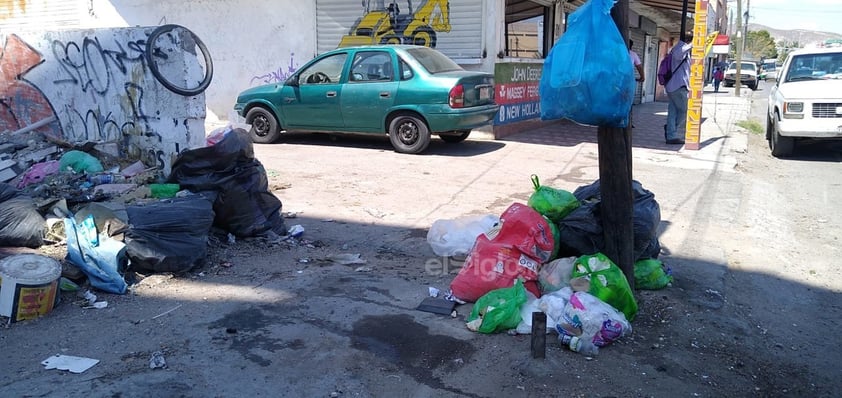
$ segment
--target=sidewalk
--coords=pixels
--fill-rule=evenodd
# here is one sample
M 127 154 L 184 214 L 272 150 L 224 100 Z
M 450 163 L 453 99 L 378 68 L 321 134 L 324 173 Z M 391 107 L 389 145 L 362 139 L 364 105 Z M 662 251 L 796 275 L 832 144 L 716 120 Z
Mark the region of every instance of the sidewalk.
M 663 125 L 666 119 L 668 102 L 652 102 L 635 105 L 632 110 L 634 127 L 632 141 L 633 151 L 644 150 L 665 153 L 671 152 L 681 154 L 682 158 L 706 162 L 714 162 L 720 166 L 732 166 L 737 163 L 733 154 L 745 152 L 747 145 L 747 134 L 735 126 L 737 122 L 748 119 L 750 111 L 750 96 L 734 97 L 732 89 L 721 89 L 719 93 L 714 93 L 712 87 L 706 86 L 703 94 L 702 121 L 700 132 L 700 150 L 690 150 L 678 145 L 667 145 L 664 141 Z M 584 143 L 597 144 L 597 128 L 579 125 L 570 121 L 565 120 L 554 123 L 549 123 L 538 128 L 503 138 L 502 141 L 507 141 L 571 147 Z

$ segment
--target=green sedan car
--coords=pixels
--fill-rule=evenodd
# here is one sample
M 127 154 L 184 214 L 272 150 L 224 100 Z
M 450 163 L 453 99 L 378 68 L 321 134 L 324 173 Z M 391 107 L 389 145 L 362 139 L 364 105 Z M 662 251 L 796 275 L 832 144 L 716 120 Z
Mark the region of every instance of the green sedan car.
M 491 123 L 500 107 L 494 103 L 494 75 L 465 70 L 449 58 L 436 50 L 421 46 L 397 45 L 393 46 L 369 46 L 342 48 L 322 54 L 300 68 L 282 84 L 271 84 L 254 87 L 240 93 L 234 108 L 251 126 L 251 139 L 258 144 L 275 142 L 282 131 L 333 132 L 387 134 L 395 150 L 404 153 L 420 153 L 428 147 L 432 135 L 437 135 L 446 142 L 455 143 L 466 139 L 473 128 Z

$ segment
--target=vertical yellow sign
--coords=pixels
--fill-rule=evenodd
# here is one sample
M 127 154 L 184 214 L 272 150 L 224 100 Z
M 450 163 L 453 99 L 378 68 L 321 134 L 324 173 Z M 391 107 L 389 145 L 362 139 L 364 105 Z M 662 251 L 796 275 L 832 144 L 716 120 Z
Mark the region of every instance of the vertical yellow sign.
M 700 133 L 702 106 L 702 96 L 704 84 L 704 61 L 706 49 L 707 27 L 707 18 L 708 0 L 696 0 L 695 7 L 692 50 L 690 72 L 690 85 L 688 103 L 688 109 L 686 121 L 685 149 L 692 150 L 698 150 L 700 146 Z

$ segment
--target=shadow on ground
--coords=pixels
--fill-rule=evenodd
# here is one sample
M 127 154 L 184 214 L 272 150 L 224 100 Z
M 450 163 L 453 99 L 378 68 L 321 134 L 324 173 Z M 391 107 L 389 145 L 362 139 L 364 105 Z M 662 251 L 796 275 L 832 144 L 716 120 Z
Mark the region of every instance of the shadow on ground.
M 315 133 L 306 133 L 288 132 L 282 134 L 278 142 L 268 145 L 309 145 L 339 147 L 350 147 L 384 151 L 394 151 L 387 135 Z M 474 156 L 498 150 L 504 147 L 506 143 L 494 141 L 468 139 L 460 143 L 447 143 L 433 135 L 429 147 L 419 155 L 464 156 Z
M 835 362 L 841 349 L 827 339 L 840 320 L 840 293 L 765 274 L 735 271 L 724 264 L 674 253 L 662 258 L 676 277 L 672 286 L 662 290 L 636 292 L 640 310 L 633 323 L 634 333 L 589 359 L 561 347 L 553 335 L 548 335 L 546 359 L 530 358 L 530 336 L 482 335 L 466 331 L 464 324 L 471 305 L 458 306 L 455 318 L 415 310 L 432 286 L 446 291 L 461 262 L 434 256 L 425 240 L 426 231 L 381 223 L 361 223 L 300 217 L 286 221 L 306 228 L 302 239 L 273 244 L 258 239 L 242 240 L 213 239 L 211 251 L 204 264 L 180 276 L 152 275 L 125 295 L 98 294 L 110 304 L 100 311 L 80 308 L 74 293 L 62 293 L 62 304 L 42 319 L 16 323 L 0 331 L 5 363 L 0 372 L 0 388 L 9 396 L 227 396 L 288 394 L 298 396 L 576 396 L 831 396 L 842 387 Z M 42 369 L 38 362 L 57 353 L 95 358 L 101 362 L 81 375 Z M 163 369 L 150 369 L 149 361 L 154 351 L 162 351 L 168 365 Z M 769 307 L 758 307 L 752 295 L 783 295 L 782 300 L 768 299 Z M 356 253 L 364 263 L 344 264 L 331 258 Z

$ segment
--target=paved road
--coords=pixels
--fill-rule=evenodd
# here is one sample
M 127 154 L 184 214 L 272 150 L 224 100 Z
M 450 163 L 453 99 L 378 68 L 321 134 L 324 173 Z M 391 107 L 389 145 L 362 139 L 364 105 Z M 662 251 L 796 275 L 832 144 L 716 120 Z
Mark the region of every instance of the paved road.
M 455 146 L 436 140 L 425 154 L 413 156 L 394 153 L 385 138 L 292 134 L 276 145 L 257 145 L 255 149 L 285 210 L 299 215 L 286 223 L 304 225 L 308 245 L 267 245 L 260 242 L 214 243 L 215 252 L 202 269 L 180 278 L 148 278 L 129 296 L 105 296 L 110 305 L 105 310 L 85 310 L 70 304 L 60 306 L 47 317 L 0 330 L 4 355 L 0 369 L 2 396 L 442 396 L 832 396 L 842 390 L 836 362 L 841 353 L 833 332 L 840 329 L 840 217 L 839 153 L 826 149 L 784 162 L 770 157 L 762 139 L 734 126 L 753 115 L 750 97 L 738 98 L 727 92 L 705 95 L 701 150 L 693 151 L 663 144 L 664 102 L 635 106 L 633 176 L 654 194 L 660 205 L 662 257 L 676 276 L 671 289 L 636 292 L 640 308 L 632 334 L 590 361 L 550 342 L 545 360 L 530 359 L 528 336 L 476 335 L 463 327 L 468 307 L 460 307 L 457 319 L 414 310 L 432 286 L 447 290 L 454 265 L 434 256 L 424 238 L 432 221 L 470 214 L 499 214 L 513 202 L 525 202 L 532 191 L 530 174 L 538 174 L 544 184 L 572 191 L 599 178 L 595 130 L 563 122 L 501 140 L 471 139 Z M 43 370 L 38 362 L 56 353 L 97 358 L 102 362 L 80 376 Z M 323 260 L 335 254 L 360 254 L 367 264 L 341 265 Z M 155 350 L 165 353 L 167 369 L 149 369 L 149 359 Z

